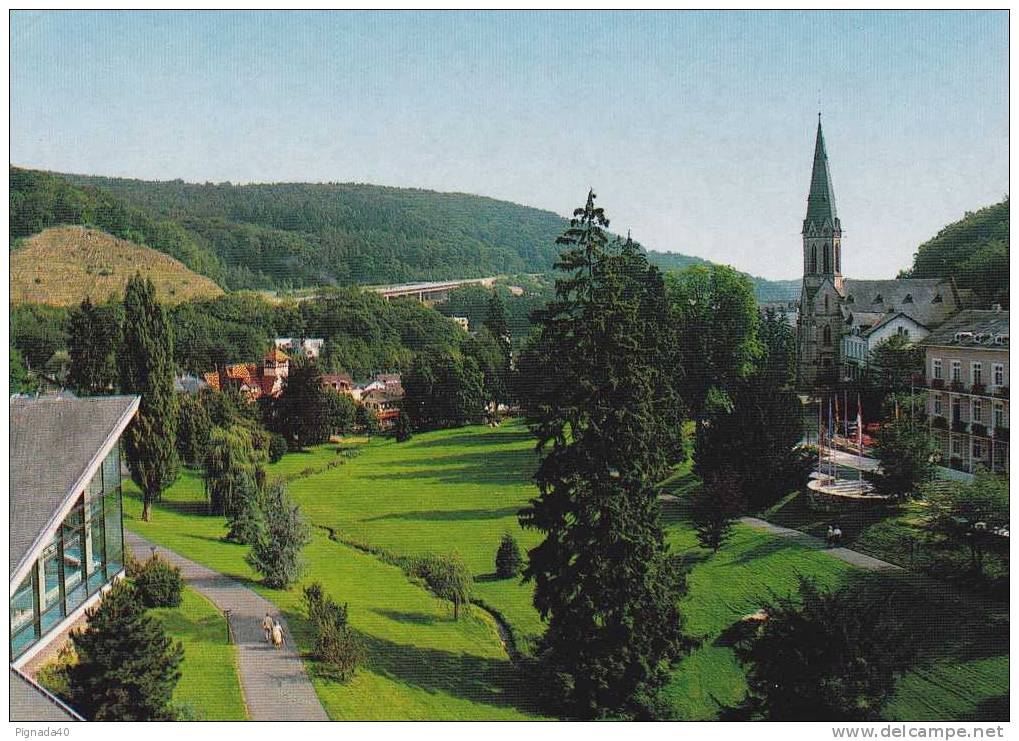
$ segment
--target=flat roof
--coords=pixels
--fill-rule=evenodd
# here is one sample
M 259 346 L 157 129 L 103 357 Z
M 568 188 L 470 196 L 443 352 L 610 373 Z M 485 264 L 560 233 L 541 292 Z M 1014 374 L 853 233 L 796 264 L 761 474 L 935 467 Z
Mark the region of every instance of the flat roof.
M 38 398 L 12 397 L 10 403 L 9 483 L 10 537 L 10 575 L 12 579 L 67 501 L 87 485 L 82 479 L 96 470 L 102 462 L 100 454 L 112 440 L 118 438 L 137 410 L 140 396 L 115 396 L 72 398 L 43 396 Z

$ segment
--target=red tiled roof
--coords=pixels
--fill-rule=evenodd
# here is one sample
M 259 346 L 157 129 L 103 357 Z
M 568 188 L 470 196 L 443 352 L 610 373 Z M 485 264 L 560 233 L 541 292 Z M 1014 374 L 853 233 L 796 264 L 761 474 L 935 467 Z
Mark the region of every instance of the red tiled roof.
M 277 347 L 271 350 L 265 357 L 266 361 L 284 362 L 289 361 L 289 357 Z

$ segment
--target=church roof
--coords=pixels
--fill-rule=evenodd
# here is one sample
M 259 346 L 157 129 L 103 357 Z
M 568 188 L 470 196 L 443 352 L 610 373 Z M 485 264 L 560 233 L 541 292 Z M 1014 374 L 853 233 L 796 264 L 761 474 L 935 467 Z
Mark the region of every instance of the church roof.
M 842 293 L 847 310 L 855 314 L 862 313 L 886 314 L 890 312 L 900 312 L 926 327 L 932 328 L 940 325 L 959 310 L 959 302 L 954 283 L 950 280 L 937 278 L 919 279 L 863 280 L 846 278 L 843 282 Z
M 804 222 L 804 232 L 810 224 L 819 228 L 827 223 L 834 229 L 839 228 L 834 194 L 821 123 L 819 115 L 816 137 L 815 149 L 810 187 L 808 198 L 807 210 Z

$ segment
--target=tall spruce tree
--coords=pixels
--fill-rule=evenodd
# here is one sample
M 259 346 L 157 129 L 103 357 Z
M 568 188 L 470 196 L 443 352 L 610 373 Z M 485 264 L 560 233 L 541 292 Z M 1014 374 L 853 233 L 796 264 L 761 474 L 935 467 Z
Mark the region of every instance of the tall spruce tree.
M 118 358 L 121 389 L 126 393 L 141 394 L 139 413 L 123 436 L 125 453 L 133 479 L 143 493 L 143 520 L 150 520 L 152 503 L 159 499 L 163 490 L 175 481 L 179 471 L 179 460 L 176 447 L 177 413 L 173 387 L 174 371 L 171 328 L 164 308 L 158 303 L 152 282 L 137 273 L 128 282 L 125 294 L 121 349 Z
M 79 660 L 67 670 L 71 705 L 89 720 L 136 721 L 175 720 L 175 713 L 171 701 L 173 691 L 181 675 L 179 668 L 183 658 L 183 647 L 168 637 L 160 622 L 146 612 L 133 586 L 127 580 L 116 583 L 97 606 L 89 610 L 87 627 L 70 635 Z
M 524 578 L 535 582 L 534 605 L 549 624 L 538 648 L 550 700 L 575 717 L 654 717 L 657 692 L 668 678 L 668 667 L 682 652 L 682 618 L 676 606 L 684 587 L 681 569 L 670 556 L 664 538 L 654 483 L 661 478 L 669 459 L 660 441 L 668 436 L 665 410 L 655 391 L 657 372 L 644 352 L 649 324 L 641 319 L 641 305 L 655 274 L 638 251 L 607 251 L 607 219 L 590 192 L 585 206 L 575 211 L 568 230 L 556 241 L 565 247 L 555 266 L 565 275 L 556 280 L 556 297 L 536 316 L 541 330 L 536 346 L 549 351 L 532 360 L 556 367 L 555 374 L 546 369 L 528 420 L 538 438 L 539 467 L 535 477 L 540 492 L 521 513 L 521 525 L 540 531 L 545 539 L 530 552 Z
M 85 297 L 79 306 L 71 311 L 68 318 L 68 348 L 70 360 L 67 383 L 80 394 L 94 394 L 107 393 L 115 386 L 117 371 L 114 355 L 114 346 L 118 330 L 113 312 L 93 305 L 89 297 Z
M 511 337 L 504 303 L 498 291 L 494 289 L 487 305 L 487 313 L 484 325 L 489 331 L 493 337 L 497 339 L 508 357 L 511 341 Z

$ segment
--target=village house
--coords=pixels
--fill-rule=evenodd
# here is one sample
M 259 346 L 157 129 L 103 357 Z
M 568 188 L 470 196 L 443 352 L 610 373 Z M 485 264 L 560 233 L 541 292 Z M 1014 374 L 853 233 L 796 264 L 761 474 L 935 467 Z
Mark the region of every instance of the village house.
M 379 421 L 381 429 L 386 430 L 391 429 L 395 426 L 400 414 L 401 405 L 403 400 L 402 388 L 399 393 L 384 388 L 382 389 L 374 389 L 363 394 L 361 398 L 361 403 L 370 410 L 374 412 Z
M 254 401 L 265 396 L 277 397 L 282 391 L 284 379 L 288 378 L 290 358 L 278 348 L 274 347 L 265 357 L 262 363 L 249 363 L 229 364 L 215 371 L 204 373 L 203 378 L 207 385 L 218 392 L 229 388 L 235 388 L 250 401 Z
M 895 336 L 900 336 L 910 343 L 915 343 L 929 335 L 929 328 L 902 312 L 894 313 L 890 312 L 885 314 L 853 314 L 853 326 L 843 337 L 843 371 L 845 380 L 854 380 L 860 378 L 870 363 L 871 354 L 876 347 Z
M 323 386 L 339 393 L 351 394 L 350 393 L 354 385 L 352 377 L 348 374 L 344 373 L 336 374 L 323 374 L 322 379 Z
M 80 716 L 33 681 L 34 673 L 65 641 L 71 628 L 82 620 L 86 610 L 98 601 L 114 580 L 124 577 L 125 552 L 122 520 L 120 436 L 138 411 L 139 396 L 109 396 L 84 398 L 52 397 L 10 399 L 10 475 L 9 504 L 10 526 L 10 707 L 12 720 L 81 720 Z
M 926 337 L 920 344 L 925 352 L 925 384 L 929 390 L 927 404 L 928 417 L 933 433 L 941 448 L 943 463 L 954 469 L 971 473 L 981 467 L 998 472 L 1008 472 L 1009 408 L 1009 313 L 998 308 L 993 310 L 965 310 Z
M 282 351 L 295 355 L 299 353 L 309 359 L 318 359 L 324 347 L 325 340 L 320 338 L 297 338 L 281 337 L 274 340 L 275 347 Z

